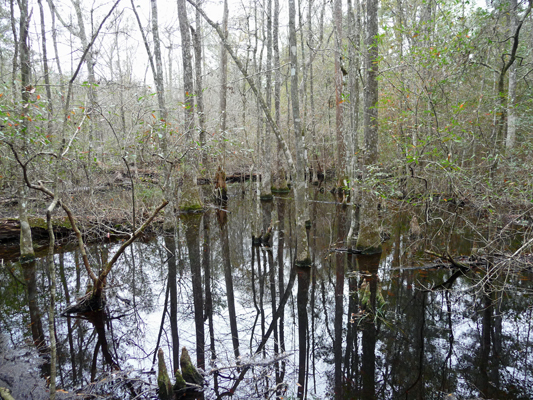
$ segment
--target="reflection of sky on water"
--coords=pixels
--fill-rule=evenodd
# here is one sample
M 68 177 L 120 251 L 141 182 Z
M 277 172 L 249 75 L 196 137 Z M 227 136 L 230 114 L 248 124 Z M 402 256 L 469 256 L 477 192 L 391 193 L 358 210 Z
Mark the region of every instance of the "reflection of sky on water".
M 479 290 L 472 293 L 473 277 L 457 279 L 450 296 L 452 329 L 450 331 L 444 291 L 426 295 L 425 303 L 421 303 L 420 289 L 441 283 L 451 275 L 447 270 L 418 270 L 421 249 L 408 238 L 408 221 L 391 211 L 392 219 L 384 226 L 391 232 L 391 239 L 385 243 L 378 273 L 378 287 L 385 301 L 379 321 L 375 346 L 376 389 L 381 399 L 399 396 L 416 378 L 420 359 L 416 345 L 422 329 L 424 334 L 423 381 L 426 395 L 432 391 L 452 392 L 461 397 L 479 396 L 478 384 L 484 382 L 478 371 L 483 327 L 483 305 Z M 121 257 L 108 278 L 108 307 L 114 319 L 106 326 L 109 343 L 123 370 L 150 370 L 161 321 L 167 283 L 167 254 L 162 237 L 146 243 L 137 243 Z M 309 302 L 314 291 L 314 305 L 308 305 L 309 330 L 308 337 L 313 352 L 309 356 L 308 395 L 323 399 L 333 392 L 334 361 L 333 348 L 335 297 L 335 253 L 328 252 L 336 237 L 335 205 L 314 202 L 317 229 L 310 240 L 316 259 L 316 284 L 310 286 Z M 497 376 L 503 389 L 515 384 L 522 395 L 533 395 L 533 380 L 528 346 L 531 342 L 531 310 L 526 291 L 528 281 L 510 277 L 505 286 L 513 290 L 503 299 L 501 328 L 502 348 L 505 353 L 496 364 L 494 354 L 490 353 L 487 375 Z M 233 199 L 229 204 L 228 227 L 241 361 L 247 361 L 261 340 L 261 319 L 253 302 L 250 227 L 249 200 Z M 205 322 L 206 369 L 235 366 L 226 295 L 220 229 L 213 213 L 209 231 L 210 239 L 215 341 L 217 356 L 215 364 L 209 362 L 209 331 Z M 182 262 L 177 265 L 179 347 L 186 346 L 195 361 L 196 343 L 191 277 L 184 234 L 181 229 L 177 243 Z M 287 397 L 297 392 L 298 350 L 297 279 L 285 308 L 286 374 L 284 379 L 288 386 Z M 72 320 L 77 366 L 85 377 L 76 387 L 87 384 L 95 339 L 89 322 Z M 29 337 L 28 327 L 29 321 L 25 307 L 10 306 L 3 297 L 0 316 L 12 343 L 19 344 Z M 236 392 L 236 398 L 261 397 L 261 391 L 275 386 L 273 365 L 255 367 L 249 371 Z M 77 279 L 74 252 L 66 252 L 63 260 L 66 280 L 72 300 L 86 291 L 87 279 L 82 265 Z M 66 319 L 59 316 L 56 323 L 59 342 L 61 377 L 68 388 L 71 369 Z M 263 307 L 266 331 L 272 318 L 267 258 L 260 250 L 261 269 L 265 273 Z M 46 324 L 47 278 L 43 261 L 39 261 L 35 275 L 40 292 L 39 303 L 44 324 Z M 167 313 L 160 344 L 165 351 L 167 366 L 171 366 L 171 333 Z M 346 345 L 350 277 L 346 275 L 344 284 L 343 350 Z M 290 279 L 288 245 L 290 238 L 287 208 L 285 232 L 286 236 L 284 281 L 285 287 Z M 119 244 L 89 247 L 90 258 L 96 266 L 98 254 L 105 250 L 112 256 Z M 220 386 L 228 390 L 237 374 L 236 368 L 228 368 L 220 380 Z M 58 310 L 66 307 L 63 283 L 58 280 Z M 13 282 L 6 272 L 2 271 L 2 294 Z M 263 356 L 269 361 L 274 355 L 272 335 Z M 260 293 L 257 259 L 254 269 L 257 301 Z M 18 288 L 12 302 L 24 302 L 23 288 Z M 361 361 L 363 333 L 359 330 L 357 355 Z M 272 252 L 277 266 L 277 231 L 275 231 Z M 205 398 L 214 398 L 212 376 Z M 155 376 L 140 374 L 141 378 L 155 383 Z M 452 350 L 447 359 L 450 348 L 450 334 L 453 334 Z M 425 318 L 423 329 L 420 320 L 422 314 Z M 103 363 L 99 360 L 98 367 L 101 373 Z M 276 220 L 276 206 L 271 219 Z M 61 259 L 56 255 L 56 266 Z M 134 279 L 132 253 L 135 265 Z M 277 293 L 277 305 L 281 296 Z

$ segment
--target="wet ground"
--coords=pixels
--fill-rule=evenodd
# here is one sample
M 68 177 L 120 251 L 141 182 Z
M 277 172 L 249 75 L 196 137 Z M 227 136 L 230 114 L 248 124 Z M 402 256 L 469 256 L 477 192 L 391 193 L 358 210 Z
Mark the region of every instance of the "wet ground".
M 259 224 L 265 233 L 272 223 L 271 246 L 252 247 L 252 227 L 258 208 L 253 195 L 241 196 L 240 186 L 234 186 L 226 210 L 211 208 L 205 214 L 176 220 L 173 228 L 147 243 L 135 243 L 121 258 L 107 279 L 107 306 L 102 314 L 67 318 L 58 314 L 86 292 L 88 280 L 77 251 L 59 251 L 55 258 L 58 292 L 56 330 L 58 345 L 58 386 L 66 397 L 83 394 L 101 398 L 156 398 L 156 349 L 162 347 L 169 371 L 178 368 L 181 349 L 186 346 L 193 361 L 205 372 L 206 389 L 192 398 L 278 398 L 445 399 L 450 393 L 460 398 L 533 399 L 531 264 L 506 258 L 530 239 L 528 227 L 504 228 L 456 205 L 436 202 L 411 205 L 397 201 L 383 202 L 380 214 L 384 252 L 370 257 L 348 253 L 345 240 L 353 218 L 358 218 L 352 207 L 336 204 L 334 196 L 311 190 L 309 240 L 313 262 L 312 268 L 292 269 L 295 250 L 292 235 L 294 212 L 291 197 L 276 197 L 274 201 L 260 204 Z M 35 399 L 44 394 L 47 358 L 38 357 L 33 343 L 48 339 L 49 280 L 44 258 L 32 266 L 7 263 L 0 271 L 0 324 L 3 337 L 0 367 L 0 386 L 31 390 Z M 105 243 L 88 247 L 92 265 L 100 266 L 111 257 L 120 244 Z M 423 250 L 461 257 L 468 269 L 459 273 L 447 261 L 426 255 Z M 410 223 L 415 213 L 420 221 L 421 235 L 410 233 Z M 489 247 L 497 254 L 486 255 Z

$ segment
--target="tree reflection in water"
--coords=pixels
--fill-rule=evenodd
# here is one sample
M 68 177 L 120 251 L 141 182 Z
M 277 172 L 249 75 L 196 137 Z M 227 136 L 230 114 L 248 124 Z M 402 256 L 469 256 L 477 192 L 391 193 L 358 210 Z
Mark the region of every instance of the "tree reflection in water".
M 205 367 L 207 383 L 204 393 L 194 396 L 207 398 L 343 398 L 348 399 L 443 398 L 451 392 L 461 398 L 533 398 L 533 375 L 531 357 L 532 308 L 529 301 L 531 272 L 527 270 L 506 277 L 504 293 L 499 278 L 480 280 L 482 271 L 458 278 L 450 290 L 426 291 L 451 277 L 453 271 L 413 267 L 424 250 L 413 245 L 405 212 L 391 213 L 385 226 L 393 237 L 383 245 L 383 254 L 370 256 L 348 254 L 344 244 L 351 216 L 342 205 L 331 204 L 330 198 L 316 194 L 311 207 L 312 225 L 308 235 L 314 261 L 312 268 L 294 269 L 292 263 L 293 245 L 291 217 L 294 212 L 290 198 L 277 198 L 263 205 L 263 230 L 273 223 L 272 248 L 252 247 L 249 212 L 257 209 L 249 198 L 231 197 L 226 209 L 214 210 L 179 223 L 179 234 L 172 232 L 144 243 L 137 243 L 107 279 L 107 308 L 84 318 L 57 318 L 56 325 L 58 341 L 58 386 L 72 393 L 74 389 L 108 398 L 148 398 L 155 394 L 155 378 L 150 372 L 154 354 L 160 346 L 175 370 L 179 348 L 185 345 L 198 365 Z M 24 346 L 25 337 L 40 344 L 39 324 L 47 307 L 46 266 L 39 258 L 34 265 L 14 272 L 27 284 L 23 286 L 5 268 L 0 270 L 0 325 L 15 347 Z M 55 259 L 61 281 L 58 287 L 58 306 L 62 308 L 84 293 L 88 281 L 79 270 L 76 252 L 62 249 Z M 89 248 L 94 265 L 114 251 L 114 244 Z M 450 249 L 466 247 L 463 238 L 450 242 Z M 174 260 L 164 248 L 177 255 Z

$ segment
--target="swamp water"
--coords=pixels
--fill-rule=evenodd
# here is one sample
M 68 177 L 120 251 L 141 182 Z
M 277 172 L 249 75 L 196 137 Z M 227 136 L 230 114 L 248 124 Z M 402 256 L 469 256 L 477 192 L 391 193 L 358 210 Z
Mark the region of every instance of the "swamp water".
M 264 231 L 272 220 L 271 248 L 252 246 L 251 223 L 258 207 L 250 195 L 241 196 L 239 187 L 234 187 L 226 211 L 211 208 L 206 214 L 180 219 L 176 230 L 134 245 L 123 254 L 107 279 L 107 303 L 104 315 L 66 318 L 58 314 L 86 292 L 88 279 L 77 251 L 61 249 L 55 257 L 57 281 L 57 382 L 59 398 L 157 398 L 157 349 L 162 347 L 169 372 L 178 367 L 182 347 L 187 347 L 193 362 L 206 372 L 205 390 L 186 398 L 247 398 L 445 399 L 450 393 L 460 398 L 533 399 L 531 266 L 489 277 L 483 269 L 474 269 L 448 285 L 450 290 L 426 290 L 445 283 L 455 271 L 431 266 L 432 260 L 422 254 L 425 248 L 444 253 L 448 242 L 451 255 L 469 255 L 477 243 L 472 232 L 490 237 L 492 228 L 480 227 L 471 218 L 457 218 L 457 210 L 437 209 L 422 227 L 424 239 L 414 238 L 408 232 L 413 209 L 401 203 L 389 203 L 381 212 L 386 239 L 381 255 L 366 256 L 347 253 L 345 241 L 352 216 L 351 208 L 337 204 L 330 194 L 311 193 L 309 240 L 314 267 L 294 270 L 291 261 L 295 254 L 291 237 L 294 208 L 290 197 L 276 197 L 274 201 L 261 204 Z M 38 331 L 48 333 L 49 284 L 45 259 L 38 259 L 34 265 L 23 268 L 6 261 L 0 271 L 0 386 L 11 386 L 15 399 L 46 398 L 43 375 L 48 375 L 46 362 L 32 356 Z M 92 265 L 100 265 L 111 257 L 119 245 L 106 243 L 87 247 Z M 518 233 L 505 245 L 514 250 L 523 244 L 523 234 Z M 45 338 L 40 359 L 47 361 Z

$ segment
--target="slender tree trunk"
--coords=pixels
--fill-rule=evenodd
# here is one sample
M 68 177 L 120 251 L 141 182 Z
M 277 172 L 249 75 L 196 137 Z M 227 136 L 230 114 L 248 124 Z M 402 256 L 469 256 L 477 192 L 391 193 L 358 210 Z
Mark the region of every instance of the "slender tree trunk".
M 301 266 L 309 266 L 311 262 L 305 225 L 305 219 L 308 214 L 304 210 L 307 206 L 307 197 L 305 177 L 305 169 L 303 151 L 303 135 L 300 116 L 298 86 L 298 68 L 295 17 L 296 12 L 294 0 L 289 0 L 289 45 L 291 68 L 291 99 L 295 139 L 296 157 L 296 164 L 294 182 L 294 192 L 296 211 L 296 232 L 297 246 L 296 265 Z
M 354 4 L 352 7 L 352 1 L 348 0 L 348 21 L 349 31 L 348 40 L 349 38 L 348 47 L 349 62 L 348 81 L 349 103 L 348 107 L 349 113 L 349 129 L 345 129 L 348 155 L 346 161 L 349 168 L 348 176 L 350 177 L 352 182 L 355 182 L 356 176 L 357 157 L 356 154 L 359 153 L 358 144 L 360 92 L 359 83 L 360 59 L 359 55 L 360 51 L 360 23 L 359 0 L 354 0 Z M 354 7 L 356 11 L 354 14 Z
M 202 65 L 202 50 L 201 27 L 201 15 L 197 9 L 195 18 L 196 20 L 196 30 L 191 25 L 191 30 L 193 38 L 194 48 L 195 70 L 195 75 L 196 85 L 195 89 L 196 105 L 196 111 L 198 116 L 199 132 L 199 136 L 201 148 L 201 175 L 206 176 L 209 170 L 208 165 L 208 161 L 206 145 L 206 119 L 204 107 L 203 92 Z
M 57 71 L 59 75 L 61 87 L 63 82 L 63 77 L 60 58 L 59 57 L 57 42 L 57 31 L 55 23 L 56 15 L 54 11 L 55 7 L 52 0 L 47 0 L 50 9 L 52 26 L 51 25 L 54 51 L 56 61 L 56 65 Z
M 12 69 L 11 80 L 12 98 L 12 102 L 14 106 L 17 101 L 18 97 L 17 88 L 16 81 L 17 83 L 17 74 L 19 63 L 18 56 L 19 58 L 19 49 L 20 43 L 18 37 L 16 26 L 16 22 L 14 4 L 14 0 L 10 0 L 10 16 L 13 39 L 14 49 L 13 54 Z M 22 15 L 19 17 L 22 19 Z M 28 11 L 26 10 L 26 15 Z M 27 4 L 26 5 L 26 9 L 27 9 Z
M 47 110 L 47 120 L 48 118 L 47 127 L 47 136 L 50 141 L 52 137 L 53 119 L 53 104 L 50 86 L 50 80 L 48 62 L 46 40 L 46 36 L 45 21 L 44 12 L 42 4 L 42 0 L 38 0 L 39 10 L 40 10 L 41 28 L 42 54 L 43 52 L 43 66 L 45 86 L 47 102 L 46 108 Z
M 308 44 L 310 48 L 308 65 L 309 85 L 309 111 L 310 139 L 311 143 L 307 146 L 310 153 L 310 160 L 311 182 L 314 184 L 318 184 L 319 161 L 318 160 L 318 147 L 316 135 L 315 99 L 314 86 L 314 77 L 313 60 L 315 55 L 313 50 L 316 46 L 314 38 L 315 34 L 313 30 L 312 19 L 312 9 L 313 1 L 309 0 L 307 18 Z
M 56 282 L 55 265 L 54 260 L 55 238 L 52 224 L 51 215 L 57 204 L 59 198 L 55 197 L 52 201 L 47 210 L 46 216 L 47 218 L 47 227 L 49 238 L 49 244 L 48 248 L 47 261 L 49 269 L 50 289 L 50 303 L 48 316 L 49 324 L 50 348 L 50 385 L 49 389 L 50 393 L 50 400 L 55 400 L 56 396 L 56 373 L 57 355 L 56 346 L 55 323 Z M 42 6 L 39 0 L 39 4 L 42 12 Z
M 262 162 L 261 181 L 262 185 L 261 192 L 261 200 L 265 200 L 269 201 L 273 199 L 272 192 L 272 169 L 271 128 L 269 124 L 266 124 L 264 133 L 262 153 Z M 270 113 L 272 101 L 272 49 L 273 45 L 272 30 L 272 0 L 267 0 L 266 5 L 266 42 L 267 56 L 266 54 L 265 86 L 266 96 L 265 96 L 267 107 Z
M 342 0 L 334 0 L 335 46 L 335 90 L 336 112 L 336 133 L 337 149 L 336 170 L 338 181 L 337 185 L 339 188 L 345 186 L 344 181 L 346 178 L 346 148 L 344 136 L 343 115 L 343 82 L 344 78 L 341 63 L 343 62 L 342 49 Z
M 31 85 L 31 80 L 30 57 L 28 32 L 30 20 L 28 12 L 28 0 L 22 0 L 19 2 L 20 14 L 19 32 L 20 36 L 18 53 L 20 57 L 19 63 L 20 67 L 21 94 L 22 98 L 20 116 L 20 129 L 22 140 L 22 151 L 24 155 L 27 151 L 27 148 L 30 142 L 30 118 L 28 114 L 31 109 L 30 105 L 31 93 L 34 89 Z M 30 260 L 34 258 L 34 254 L 31 230 L 28 220 L 27 203 L 27 194 L 28 190 L 21 176 L 19 191 L 19 218 L 21 231 L 20 242 L 20 255 L 21 260 Z
M 220 123 L 220 135 L 222 139 L 222 156 L 217 170 L 216 185 L 215 189 L 217 198 L 223 200 L 227 200 L 227 188 L 225 178 L 226 152 L 227 152 L 225 139 L 227 135 L 226 131 L 227 127 L 227 82 L 228 64 L 227 53 L 223 42 L 228 38 L 228 4 L 227 0 L 224 0 L 223 11 L 222 31 L 224 36 L 220 45 L 220 88 L 219 101 Z M 218 179 L 224 175 L 224 179 Z
M 367 179 L 367 167 L 378 164 L 378 110 L 377 106 L 378 96 L 378 83 L 377 79 L 378 71 L 378 22 L 377 18 L 378 6 L 378 0 L 371 0 L 367 2 L 367 19 L 365 40 L 366 52 L 367 56 L 365 60 L 366 82 L 364 115 L 364 155 L 365 169 L 363 179 Z M 367 189 L 362 191 L 361 196 L 360 222 L 359 233 L 356 247 L 367 254 L 380 253 L 382 249 L 379 233 L 379 226 L 377 204 L 374 193 Z
M 80 39 L 84 49 L 90 48 L 86 55 L 86 62 L 88 74 L 89 90 L 89 110 L 85 112 L 90 115 L 98 103 L 98 100 L 94 84 L 96 83 L 94 68 L 95 63 L 93 49 L 89 47 L 89 42 L 86 34 L 85 25 L 81 8 L 80 0 L 71 0 L 76 14 L 78 25 L 78 30 L 74 30 L 71 25 L 63 25 L 70 27 L 74 35 L 78 36 Z M 88 160 L 92 159 L 91 154 L 95 140 L 93 135 L 95 131 L 99 132 L 97 124 L 97 118 L 91 118 L 89 126 L 89 153 Z M 101 136 L 99 140 L 103 140 Z
M 278 127 L 281 126 L 281 73 L 279 47 L 279 0 L 274 0 L 272 35 L 273 58 L 275 74 L 274 81 L 274 98 L 275 122 Z M 277 169 L 273 177 L 273 181 L 274 191 L 277 193 L 285 193 L 289 191 L 283 165 L 283 151 L 280 141 L 277 145 L 276 157 Z
M 165 102 L 164 82 L 162 60 L 162 56 L 160 42 L 158 20 L 157 0 L 151 0 L 152 20 L 152 33 L 154 45 L 154 56 L 156 72 L 154 79 L 156 86 L 159 109 L 159 116 L 162 123 L 160 127 L 161 131 L 161 145 L 164 156 L 167 152 L 166 133 L 166 126 L 168 115 Z
M 183 165 L 183 184 L 181 189 L 180 206 L 181 211 L 195 211 L 203 208 L 203 204 L 197 184 L 196 174 L 197 175 L 195 157 L 191 152 L 194 145 L 193 129 L 194 127 L 194 100 L 193 73 L 190 49 L 191 45 L 191 41 L 185 0 L 178 0 L 178 15 L 182 44 L 182 55 L 184 86 L 184 98 L 183 103 L 184 107 L 184 126 L 186 146 L 192 149 L 185 157 Z M 198 9 L 201 14 L 202 10 Z
M 220 81 L 221 85 L 220 90 L 219 104 L 220 112 L 220 133 L 224 139 L 226 137 L 227 111 L 227 81 L 228 65 L 227 52 L 224 45 L 224 41 L 226 41 L 228 37 L 228 4 L 227 0 L 224 0 L 223 9 L 222 31 L 223 33 L 222 41 L 220 51 Z M 223 142 L 222 157 L 222 167 L 225 168 L 226 156 L 226 145 L 224 140 Z
M 516 109 L 516 97 L 517 75 L 517 66 L 514 62 L 509 69 L 509 79 L 508 96 L 507 113 L 508 117 L 507 126 L 506 149 L 509 150 L 513 149 L 516 140 L 517 120 Z M 515 33 L 517 25 L 517 0 L 510 0 L 509 4 L 510 24 L 510 31 Z

